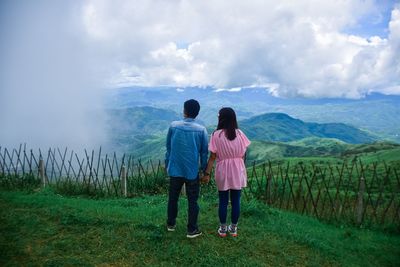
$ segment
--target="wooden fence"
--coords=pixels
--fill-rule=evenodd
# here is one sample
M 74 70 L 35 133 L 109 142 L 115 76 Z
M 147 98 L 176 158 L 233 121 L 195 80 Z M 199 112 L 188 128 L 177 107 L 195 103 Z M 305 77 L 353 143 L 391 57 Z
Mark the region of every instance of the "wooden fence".
M 12 149 L 11 151 L 6 148 L 0 150 L 0 169 L 1 185 L 8 187 L 25 187 L 31 185 L 45 187 L 50 185 L 67 193 L 75 194 L 79 194 L 83 193 L 92 195 L 113 196 L 133 196 L 137 194 L 150 193 L 157 193 L 165 188 L 166 181 L 166 177 L 165 169 L 160 161 L 154 162 L 151 160 L 144 162 L 129 155 L 103 154 L 101 147 L 97 152 L 84 150 L 79 154 L 66 148 L 62 150 L 58 149 L 49 149 L 45 154 L 39 149 L 36 154 L 31 150 L 27 150 L 26 147 L 21 145 L 18 149 Z
M 274 165 L 270 162 L 259 165 L 254 164 L 248 171 L 249 176 L 248 183 L 248 190 L 243 191 L 246 195 L 255 196 L 271 206 L 313 216 L 331 221 L 348 221 L 356 224 L 393 225 L 400 226 L 400 184 L 398 172 L 393 166 L 387 166 L 385 162 L 364 165 L 361 161 L 351 161 L 353 162 L 333 165 L 312 163 L 308 164 L 280 165 Z
M 306 164 L 299 163 L 293 164 L 280 164 L 268 162 L 263 164 L 254 164 L 247 169 L 248 175 L 248 186 L 243 192 L 245 198 L 256 198 L 276 208 L 294 211 L 298 213 L 314 216 L 320 219 L 331 221 L 348 222 L 360 225 L 389 225 L 400 228 L 400 182 L 398 171 L 395 167 L 382 162 L 365 165 L 359 161 L 352 161 L 334 165 L 314 163 Z M 154 162 L 150 160 L 143 162 L 128 155 L 104 154 L 100 148 L 97 152 L 85 150 L 79 154 L 67 149 L 49 149 L 44 153 L 40 150 L 35 152 L 22 145 L 17 149 L 0 148 L 0 185 L 4 187 L 42 187 L 51 186 L 62 192 L 72 194 L 86 194 L 104 196 L 121 196 L 130 197 L 141 194 L 154 194 L 166 191 L 168 178 L 162 161 Z M 212 183 L 208 188 L 215 191 L 215 187 Z

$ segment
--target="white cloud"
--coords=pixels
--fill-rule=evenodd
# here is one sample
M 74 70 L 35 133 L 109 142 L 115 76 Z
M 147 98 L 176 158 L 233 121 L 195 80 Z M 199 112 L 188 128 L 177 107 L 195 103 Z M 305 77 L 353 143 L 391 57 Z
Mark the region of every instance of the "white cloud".
M 243 89 L 240 87 L 236 87 L 232 88 L 219 88 L 213 91 L 217 92 L 221 92 L 225 91 L 230 92 L 239 92 Z
M 371 91 L 399 94 L 400 44 L 400 9 L 393 9 L 387 38 L 375 36 L 362 37 L 354 33 L 345 33 L 347 28 L 356 25 L 365 17 L 381 17 L 378 11 L 379 1 L 366 0 L 338 1 L 301 0 L 295 1 L 262 1 L 258 0 L 240 1 L 190 1 L 186 0 L 166 1 L 157 0 L 135 1 L 122 0 L 116 1 L 86 1 L 82 11 L 82 20 L 90 45 L 101 55 L 104 66 L 109 66 L 107 80 L 111 86 L 139 85 L 212 86 L 219 88 L 228 88 L 271 85 L 266 87 L 275 95 L 318 97 L 344 97 L 357 98 Z

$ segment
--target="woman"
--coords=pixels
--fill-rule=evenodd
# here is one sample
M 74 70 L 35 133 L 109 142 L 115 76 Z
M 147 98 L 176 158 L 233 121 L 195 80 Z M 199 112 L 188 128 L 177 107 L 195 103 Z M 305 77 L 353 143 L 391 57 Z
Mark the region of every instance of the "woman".
M 224 237 L 229 233 L 233 236 L 237 237 L 237 225 L 240 213 L 240 203 L 241 189 L 247 185 L 247 178 L 246 169 L 244 163 L 244 158 L 246 150 L 250 142 L 243 132 L 239 130 L 236 118 L 236 114 L 232 108 L 222 108 L 219 112 L 217 129 L 211 136 L 209 147 L 211 153 L 203 179 L 206 183 L 209 181 L 212 168 L 215 160 L 217 160 L 215 174 L 215 178 L 219 193 L 219 212 L 220 225 L 218 232 L 219 236 Z M 228 227 L 226 221 L 227 213 L 227 209 L 230 197 L 232 209 L 231 212 L 231 223 Z

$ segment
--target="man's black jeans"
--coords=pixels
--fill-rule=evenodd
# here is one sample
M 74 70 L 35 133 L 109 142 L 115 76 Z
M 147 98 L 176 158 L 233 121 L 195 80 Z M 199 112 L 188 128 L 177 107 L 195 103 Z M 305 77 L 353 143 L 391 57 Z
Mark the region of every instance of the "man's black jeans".
M 188 218 L 187 231 L 192 232 L 198 229 L 197 221 L 198 217 L 199 209 L 198 203 L 197 203 L 199 195 L 199 177 L 193 180 L 186 179 L 182 177 L 170 177 L 169 195 L 168 204 L 168 217 L 167 224 L 173 226 L 176 224 L 176 219 L 178 212 L 178 202 L 181 190 L 183 185 L 186 184 L 186 191 L 188 202 Z

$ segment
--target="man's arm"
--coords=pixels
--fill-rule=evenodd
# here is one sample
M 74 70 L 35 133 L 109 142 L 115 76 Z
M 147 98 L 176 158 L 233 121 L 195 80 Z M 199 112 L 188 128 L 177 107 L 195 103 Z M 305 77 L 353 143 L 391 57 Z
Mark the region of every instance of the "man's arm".
M 170 154 L 171 148 L 171 139 L 172 131 L 171 126 L 168 131 L 166 142 L 166 146 L 165 163 L 165 168 L 169 167 L 168 166 Z
M 201 147 L 200 151 L 201 165 L 201 170 L 204 172 L 207 166 L 208 148 L 208 134 L 206 129 L 204 129 L 203 134 Z

